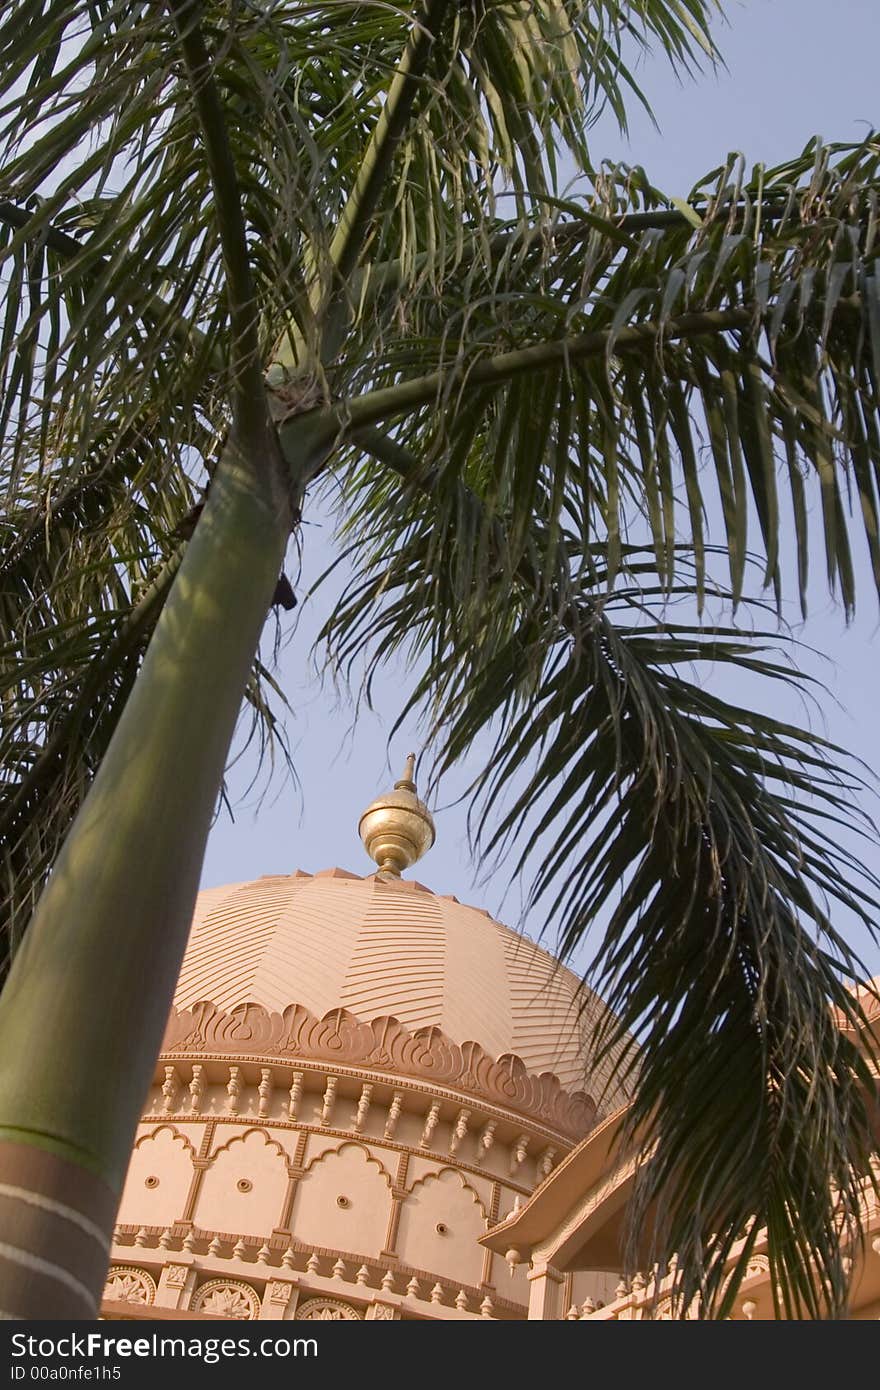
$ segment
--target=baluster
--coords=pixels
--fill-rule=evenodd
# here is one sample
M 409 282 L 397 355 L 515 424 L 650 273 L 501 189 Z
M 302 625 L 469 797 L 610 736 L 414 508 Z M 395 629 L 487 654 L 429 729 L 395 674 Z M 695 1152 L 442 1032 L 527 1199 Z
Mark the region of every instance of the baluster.
M 258 1089 L 259 1101 L 258 1113 L 259 1117 L 263 1118 L 268 1117 L 270 1106 L 272 1087 L 272 1072 L 270 1068 L 261 1068 L 261 1078 Z
M 192 1079 L 189 1086 L 190 1102 L 190 1109 L 192 1113 L 198 1113 L 201 1108 L 205 1085 L 204 1067 L 200 1064 L 194 1064 L 192 1070 Z
M 355 1113 L 352 1120 L 352 1128 L 357 1134 L 362 1131 L 370 1107 L 373 1085 L 369 1083 L 365 1083 L 362 1088 L 361 1093 Z
M 292 1075 L 292 1083 L 289 1091 L 288 1116 L 289 1120 L 296 1120 L 298 1108 L 302 1093 L 303 1079 L 303 1073 L 299 1071 L 294 1071 Z
M 440 1109 L 440 1102 L 435 1102 L 431 1106 L 427 1115 L 422 1135 L 420 1141 L 420 1147 L 427 1148 L 430 1146 L 434 1131 L 438 1124 Z
M 488 1156 L 488 1152 L 492 1148 L 497 1124 L 497 1120 L 489 1120 L 484 1127 L 479 1139 L 478 1150 L 475 1159 L 476 1164 L 482 1164 Z
M 392 1097 L 384 1129 L 384 1137 L 388 1139 L 392 1138 L 395 1132 L 403 1103 L 403 1094 L 400 1092 L 395 1092 Z
M 511 1174 L 515 1173 L 525 1160 L 528 1151 L 529 1137 L 527 1134 L 520 1134 L 515 1141 L 511 1151 L 510 1170 Z
M 338 1081 L 337 1076 L 328 1076 L 322 1102 L 322 1108 L 320 1118 L 320 1123 L 323 1127 L 329 1125 L 332 1115 Z
M 175 1099 L 178 1087 L 175 1067 L 171 1065 L 164 1068 L 164 1075 L 165 1079 L 162 1087 L 163 1103 L 163 1113 L 168 1114 L 173 1113 L 175 1108 Z
M 460 1109 L 452 1130 L 449 1145 L 449 1152 L 454 1154 L 458 1149 L 461 1143 L 467 1135 L 469 1118 L 471 1113 L 469 1109 Z
M 239 1102 L 242 1086 L 241 1068 L 237 1066 L 231 1066 L 229 1070 L 229 1080 L 226 1088 L 227 1092 L 227 1112 L 232 1115 L 237 1115 L 239 1111 Z

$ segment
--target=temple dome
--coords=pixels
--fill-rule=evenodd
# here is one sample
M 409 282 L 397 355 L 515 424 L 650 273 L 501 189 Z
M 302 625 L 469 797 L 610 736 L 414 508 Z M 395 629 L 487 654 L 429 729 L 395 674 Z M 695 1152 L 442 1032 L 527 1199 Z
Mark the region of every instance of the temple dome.
M 486 912 L 462 904 L 453 896 L 439 896 L 419 883 L 376 873 L 363 878 L 337 868 L 313 875 L 300 872 L 207 890 L 200 893 L 174 1003 L 179 1012 L 206 1000 L 225 1012 L 248 1002 L 278 1014 L 295 1002 L 319 1019 L 340 1008 L 364 1023 L 390 1015 L 411 1033 L 434 1027 L 456 1045 L 474 1041 L 492 1058 L 513 1053 L 531 1074 L 553 1073 L 566 1091 L 601 1090 L 602 1078 L 587 1073 L 586 1033 L 598 1005 L 574 974 L 529 939 L 494 921 Z
M 481 1246 L 487 1227 L 519 1207 L 621 1096 L 589 1062 L 588 1031 L 602 1003 L 550 954 L 480 911 L 398 876 L 426 848 L 432 828 L 412 786 L 398 786 L 371 806 L 361 825 L 381 870 L 364 878 L 340 869 L 269 877 L 201 892 L 152 1085 L 139 1124 L 115 1233 L 103 1315 L 129 1317 L 131 1303 L 149 1304 L 155 1316 L 308 1319 L 525 1318 L 530 1294 L 525 1268 Z M 605 1277 L 589 1272 L 569 1278 L 564 1295 L 571 1303 L 608 1296 Z

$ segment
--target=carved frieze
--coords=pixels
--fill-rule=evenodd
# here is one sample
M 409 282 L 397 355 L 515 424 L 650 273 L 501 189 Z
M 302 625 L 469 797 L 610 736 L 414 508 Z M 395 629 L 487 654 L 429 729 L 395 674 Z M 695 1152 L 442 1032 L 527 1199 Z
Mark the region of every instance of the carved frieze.
M 200 1002 L 188 1010 L 172 1010 L 163 1044 L 163 1054 L 254 1056 L 352 1065 L 428 1081 L 477 1095 L 490 1102 L 521 1113 L 579 1139 L 594 1126 L 596 1102 L 584 1092 L 567 1093 L 554 1073 L 531 1074 L 518 1056 L 508 1053 L 495 1059 L 472 1040 L 459 1046 L 434 1025 L 411 1032 L 389 1015 L 364 1023 L 344 1009 L 336 1009 L 319 1019 L 302 1005 L 290 1004 L 280 1015 L 248 1002 L 225 1012 L 209 1002 Z

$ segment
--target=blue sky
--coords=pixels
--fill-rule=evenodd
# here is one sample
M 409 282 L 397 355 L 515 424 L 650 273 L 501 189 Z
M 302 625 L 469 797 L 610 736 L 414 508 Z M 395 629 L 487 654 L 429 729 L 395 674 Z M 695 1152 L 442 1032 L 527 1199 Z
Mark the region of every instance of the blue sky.
M 628 141 L 604 121 L 593 134 L 594 155 L 643 164 L 654 184 L 681 197 L 732 149 L 771 165 L 796 156 L 813 133 L 830 140 L 857 141 L 877 119 L 877 54 L 880 49 L 880 10 L 875 0 L 745 0 L 724 5 L 727 23 L 718 27 L 717 39 L 727 67 L 680 83 L 661 59 L 645 59 L 638 72 L 659 123 L 659 132 L 640 111 L 634 111 Z M 222 812 L 211 834 L 203 874 L 204 886 L 303 868 L 309 872 L 337 864 L 363 874 L 371 869 L 357 836 L 357 821 L 363 807 L 397 775 L 416 733 L 396 735 L 388 764 L 387 734 L 399 706 L 402 672 L 390 673 L 376 691 L 377 714 L 362 712 L 355 726 L 353 704 L 316 678 L 309 648 L 328 600 L 320 597 L 301 603 L 296 630 L 287 635 L 276 674 L 294 711 L 287 724 L 300 787 L 280 775 L 258 782 L 264 795 L 246 791 L 255 771 L 255 757 L 246 751 L 230 774 L 229 788 L 235 819 Z M 841 611 L 818 582 L 812 587 L 809 619 L 797 634 L 817 652 L 807 665 L 830 690 L 820 713 L 809 715 L 812 725 L 863 759 L 871 771 L 880 770 L 876 685 L 878 609 L 863 556 L 859 614 L 847 630 Z M 516 888 L 505 896 L 506 878 L 475 882 L 475 869 L 467 852 L 464 806 L 450 804 L 463 782 L 448 787 L 436 813 L 438 840 L 415 875 L 431 888 L 483 906 L 515 925 L 520 906 Z M 328 522 L 307 512 L 301 593 L 332 557 Z M 880 852 L 876 838 L 860 849 L 868 866 L 880 874 Z M 880 949 L 857 938 L 873 972 L 880 970 Z M 804 710 L 777 703 L 773 711 L 803 721 Z M 527 929 L 536 936 L 544 924 L 530 919 Z M 788 620 L 799 625 L 799 611 L 790 610 Z

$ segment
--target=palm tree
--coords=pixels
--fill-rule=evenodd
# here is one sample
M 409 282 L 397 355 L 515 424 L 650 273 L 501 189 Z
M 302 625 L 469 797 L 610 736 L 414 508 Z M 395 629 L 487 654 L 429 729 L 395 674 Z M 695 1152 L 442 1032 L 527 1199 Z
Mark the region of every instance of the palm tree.
M 706 662 L 800 687 L 773 614 L 787 583 L 780 537 L 791 528 L 802 602 L 813 541 L 807 511 L 818 498 L 829 582 L 849 610 L 856 600 L 850 545 L 863 529 L 879 588 L 880 286 L 876 268 L 880 145 L 819 146 L 775 170 L 723 164 L 681 204 L 664 199 L 640 169 L 594 165 L 585 134 L 604 105 L 624 124 L 629 102 L 643 100 L 624 58 L 653 43 L 684 71 L 712 57 L 713 0 L 429 0 L 424 8 L 300 0 L 9 0 L 0 27 L 4 71 L 2 223 L 6 297 L 0 353 L 3 434 L 2 689 L 4 929 L 11 967 L 0 1002 L 0 1177 L 8 1206 L 0 1304 L 9 1314 L 91 1312 L 99 1295 L 115 1207 L 183 951 L 207 834 L 243 694 L 262 737 L 275 735 L 270 676 L 256 654 L 291 534 L 322 485 L 335 488 L 357 578 L 325 629 L 338 661 L 408 652 L 419 661 L 414 701 L 431 711 L 439 773 L 489 729 L 496 748 L 472 786 L 486 854 L 511 843 L 536 901 L 561 912 L 567 951 L 616 894 L 591 975 L 619 1020 L 597 1047 L 638 1036 L 621 1063 L 638 1081 L 631 1131 L 650 1143 L 635 1214 L 658 1202 L 657 1261 L 675 1252 L 683 1295 L 724 1316 L 759 1228 L 767 1228 L 780 1306 L 813 1317 L 846 1307 L 843 1247 L 857 1236 L 857 1200 L 871 1142 L 866 1100 L 871 1074 L 834 1019 L 859 1023 L 858 961 L 830 920 L 836 902 L 870 924 L 878 886 L 838 844 L 838 824 L 852 825 L 855 772 L 818 736 L 710 695 L 693 669 Z M 526 851 L 534 827 L 556 833 L 555 852 L 533 871 Z M 560 197 L 557 169 L 564 158 L 581 173 L 578 196 Z

